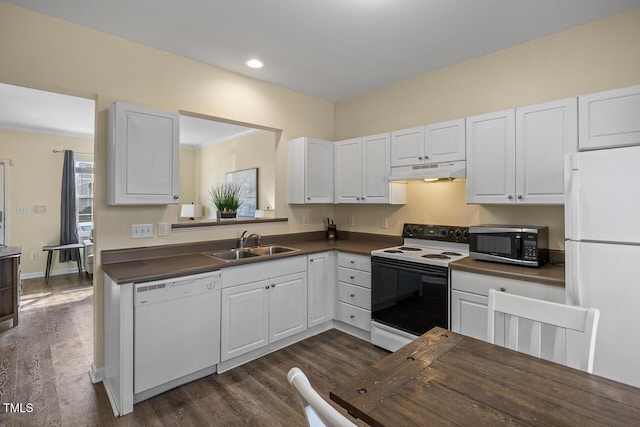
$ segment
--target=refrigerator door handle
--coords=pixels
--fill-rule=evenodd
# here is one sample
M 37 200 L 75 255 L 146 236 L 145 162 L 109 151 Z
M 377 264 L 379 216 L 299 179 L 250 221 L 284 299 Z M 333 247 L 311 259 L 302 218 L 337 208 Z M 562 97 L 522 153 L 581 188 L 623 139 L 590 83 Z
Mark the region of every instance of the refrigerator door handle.
M 564 173 L 565 195 L 565 238 L 572 240 L 579 240 L 579 204 L 580 182 L 579 157 L 578 153 L 570 153 L 565 155 Z
M 566 298 L 566 302 L 568 305 L 581 306 L 580 290 L 579 269 L 578 263 L 579 257 L 579 243 L 574 241 L 566 241 L 565 253 L 567 258 L 565 264 L 567 268 L 565 276 L 566 280 L 565 286 Z

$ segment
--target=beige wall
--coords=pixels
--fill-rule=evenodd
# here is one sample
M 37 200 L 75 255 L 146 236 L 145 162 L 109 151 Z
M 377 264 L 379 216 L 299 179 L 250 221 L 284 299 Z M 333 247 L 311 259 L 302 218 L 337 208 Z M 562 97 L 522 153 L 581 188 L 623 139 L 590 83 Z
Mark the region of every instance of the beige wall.
M 196 156 L 197 168 L 196 179 L 198 183 L 196 187 L 197 202 L 205 208 L 204 213 L 205 217 L 215 218 L 215 207 L 210 203 L 209 189 L 219 183 L 225 183 L 227 172 L 254 168 L 258 168 L 258 209 L 266 209 L 269 204 L 272 210 L 275 205 L 275 157 L 276 151 L 275 147 L 276 133 L 269 131 L 261 130 L 253 133 L 204 147 L 198 150 Z
M 8 182 L 7 189 L 8 245 L 23 246 L 23 255 L 21 259 L 21 271 L 26 277 L 44 275 L 46 263 L 46 253 L 42 251 L 42 246 L 60 243 L 60 205 L 63 159 L 63 153 L 54 153 L 53 149 L 69 149 L 75 152 L 93 153 L 93 140 L 74 137 L 33 133 L 0 129 L 0 159 L 11 159 L 12 166 L 7 167 Z M 56 270 L 77 269 L 75 262 L 59 263 L 56 255 L 52 267 L 53 274 Z M 46 205 L 46 213 L 34 213 L 34 205 Z M 30 213 L 18 214 L 17 209 L 20 205 L 30 208 Z M 36 253 L 37 259 L 30 258 L 32 253 Z
M 640 8 L 634 10 L 479 58 L 386 87 L 336 104 L 335 109 L 335 139 L 344 139 L 521 106 L 608 89 L 640 84 Z M 341 206 L 336 208 L 336 218 L 339 228 L 351 229 L 346 225 L 349 214 L 356 216 L 356 229 L 363 231 L 396 234 L 400 233 L 403 222 L 443 223 L 455 225 L 467 225 L 481 223 L 531 223 L 549 225 L 552 248 L 564 248 L 563 206 L 546 207 L 467 205 L 464 183 L 415 183 L 409 185 L 407 205 L 403 207 Z M 389 230 L 380 229 L 380 219 L 389 217 Z
M 276 209 L 279 216 L 289 217 L 288 223 L 256 224 L 251 230 L 263 235 L 323 229 L 323 220 L 333 211 L 331 206 L 314 207 L 308 227 L 302 227 L 302 217 L 308 213 L 304 207 L 289 207 L 286 203 L 287 185 L 288 139 L 304 135 L 332 139 L 334 110 L 332 103 L 231 73 L 217 68 L 38 14 L 0 2 L 0 82 L 60 92 L 73 95 L 96 98 L 97 106 L 95 152 L 96 156 L 96 248 L 94 296 L 95 365 L 103 366 L 103 279 L 100 273 L 100 250 L 227 238 L 237 238 L 245 226 L 217 227 L 190 232 L 172 233 L 168 236 L 134 240 L 130 239 L 130 225 L 140 223 L 154 223 L 165 222 L 172 223 L 178 220 L 179 206 L 120 207 L 106 205 L 106 149 L 107 109 L 115 99 L 172 111 L 184 110 L 282 130 L 276 149 Z
M 183 203 L 196 203 L 197 170 L 196 159 L 198 153 L 198 149 L 188 148 L 181 148 L 179 152 L 179 200 Z

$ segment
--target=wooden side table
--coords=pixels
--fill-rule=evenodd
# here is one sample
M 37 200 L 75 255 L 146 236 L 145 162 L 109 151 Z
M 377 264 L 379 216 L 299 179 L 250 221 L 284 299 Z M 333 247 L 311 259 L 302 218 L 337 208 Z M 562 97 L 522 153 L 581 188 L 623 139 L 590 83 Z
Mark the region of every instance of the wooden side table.
M 63 250 L 69 249 L 75 251 L 76 258 L 79 274 L 82 277 L 82 267 L 80 255 L 80 248 L 84 248 L 84 245 L 80 243 L 75 244 L 43 246 L 43 250 L 48 252 L 47 256 L 47 260 L 45 276 L 45 282 L 48 283 L 51 268 L 52 260 L 52 256 L 54 251 Z
M 12 319 L 14 328 L 19 322 L 19 301 L 21 288 L 20 283 L 20 258 L 22 247 L 0 247 L 0 321 Z

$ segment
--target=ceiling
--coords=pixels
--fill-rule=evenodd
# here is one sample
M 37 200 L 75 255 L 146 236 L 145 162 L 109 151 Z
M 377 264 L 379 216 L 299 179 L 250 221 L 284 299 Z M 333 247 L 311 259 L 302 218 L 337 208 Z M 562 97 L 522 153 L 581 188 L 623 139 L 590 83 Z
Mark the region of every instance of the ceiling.
M 532 40 L 639 6 L 640 0 L 318 0 L 183 0 L 179 1 L 161 0 L 8 0 L 9 3 L 97 30 L 331 101 L 340 101 L 400 81 Z M 254 57 L 264 62 L 265 67 L 256 71 L 247 67 L 244 62 Z

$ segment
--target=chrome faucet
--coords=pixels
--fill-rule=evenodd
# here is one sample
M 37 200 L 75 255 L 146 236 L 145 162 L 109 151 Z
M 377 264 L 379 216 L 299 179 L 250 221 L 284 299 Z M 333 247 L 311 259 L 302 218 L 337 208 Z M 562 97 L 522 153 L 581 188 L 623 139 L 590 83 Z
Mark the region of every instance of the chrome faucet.
M 249 230 L 244 230 L 240 238 L 240 248 L 244 248 L 248 240 L 252 238 L 256 238 L 255 239 L 256 246 L 260 246 L 260 237 L 259 235 L 255 233 L 251 233 L 251 234 L 245 237 L 245 235 L 248 231 Z

